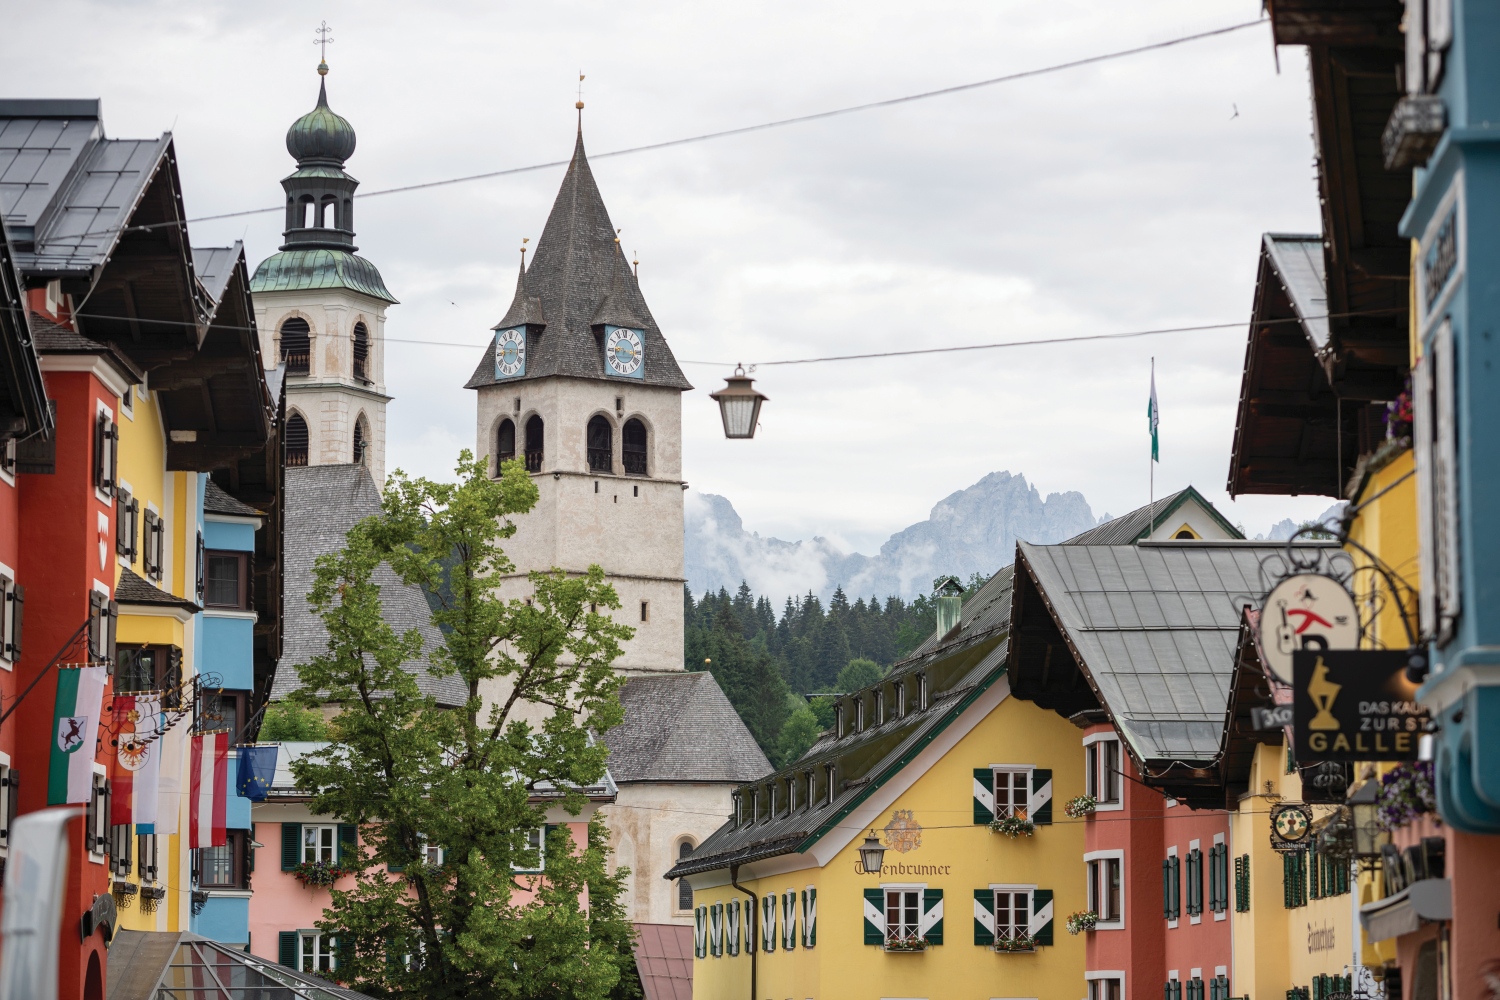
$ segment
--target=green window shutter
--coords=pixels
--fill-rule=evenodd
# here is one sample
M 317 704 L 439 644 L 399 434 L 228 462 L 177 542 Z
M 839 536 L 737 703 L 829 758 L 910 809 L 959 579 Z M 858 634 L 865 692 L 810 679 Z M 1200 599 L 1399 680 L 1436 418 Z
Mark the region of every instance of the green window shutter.
M 924 889 L 923 893 L 922 910 L 919 928 L 920 935 L 928 944 L 943 944 L 943 889 Z
M 1236 912 L 1248 912 L 1250 908 L 1250 883 L 1249 872 L 1250 858 L 1246 853 L 1235 860 L 1235 906 Z
M 713 956 L 722 957 L 725 953 L 725 909 L 723 903 L 717 902 L 712 905 L 711 917 Z
M 1053 821 L 1052 801 L 1053 797 L 1052 769 L 1035 768 L 1032 772 L 1032 782 L 1028 805 L 1028 815 L 1035 825 L 1050 825 Z
M 281 870 L 286 871 L 294 870 L 300 859 L 302 827 L 300 823 L 281 823 Z
M 885 920 L 884 905 L 884 891 L 878 888 L 863 890 L 864 945 L 884 945 L 884 931 Z
M 989 768 L 974 768 L 973 773 L 973 823 L 986 825 L 994 820 L 994 811 L 993 771 Z
M 1187 887 L 1188 891 L 1187 910 L 1190 915 L 1201 915 L 1203 908 L 1203 860 L 1201 850 L 1194 849 L 1188 853 L 1187 862 Z
M 1282 855 L 1283 869 L 1284 908 L 1293 908 L 1292 891 L 1294 876 L 1292 870 L 1292 856 L 1289 852 Z
M 750 899 L 745 899 L 741 902 L 744 925 L 744 949 L 747 954 L 754 954 L 757 948 L 756 939 L 758 925 L 755 920 L 756 903 Z
M 339 824 L 337 832 L 338 840 L 337 850 L 335 855 L 337 863 L 342 864 L 347 850 L 354 859 L 358 857 L 357 841 L 358 833 L 357 826 L 350 824 Z
M 289 968 L 295 969 L 297 964 L 297 956 L 299 937 L 295 931 L 283 931 L 278 933 L 278 963 Z M 283 824 L 287 825 L 300 826 L 299 824 Z
M 1054 921 L 1053 890 L 1037 889 L 1033 891 L 1033 909 L 1030 927 L 1030 934 L 1038 946 L 1050 946 L 1054 944 Z
M 797 893 L 793 890 L 787 890 L 782 896 L 782 913 L 783 927 L 782 931 L 783 949 L 787 951 L 795 950 L 797 943 Z
M 701 959 L 706 957 L 707 932 L 706 919 L 706 907 L 701 905 L 694 908 L 694 950 L 695 958 Z
M 1170 912 L 1170 920 L 1178 920 L 1181 915 L 1181 858 L 1175 855 L 1169 858 L 1170 884 L 1169 890 Z
M 354 961 L 354 951 L 352 941 L 347 935 L 339 934 L 332 939 L 335 969 L 347 969 Z
M 989 888 L 974 890 L 974 945 L 979 946 L 993 946 L 995 937 L 994 891 Z
M 777 903 L 775 894 L 771 894 L 762 897 L 761 901 L 762 919 L 762 942 L 763 950 L 768 954 L 776 951 L 777 915 Z
M 807 941 L 806 947 L 812 948 L 816 946 L 816 932 L 817 906 L 816 901 L 817 889 L 813 887 L 805 890 L 806 900 L 804 922 L 804 935 Z
M 1161 863 L 1162 875 L 1164 918 L 1169 921 L 1172 919 L 1171 867 L 1171 858 L 1165 858 Z

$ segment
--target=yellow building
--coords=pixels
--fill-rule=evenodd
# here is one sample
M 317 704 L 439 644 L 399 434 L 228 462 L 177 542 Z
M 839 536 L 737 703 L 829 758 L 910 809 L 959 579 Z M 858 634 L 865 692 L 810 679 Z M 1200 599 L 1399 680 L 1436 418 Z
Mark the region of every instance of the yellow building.
M 1009 567 L 992 578 L 965 606 L 960 620 L 957 597 L 940 597 L 938 634 L 873 687 L 842 696 L 836 706 L 837 722 L 800 761 L 736 792 L 734 816 L 666 877 L 690 879 L 696 906 L 694 994 L 698 1000 L 745 1000 L 753 981 L 755 998 L 922 998 L 1076 997 L 1083 987 L 1084 939 L 1065 932 L 1066 915 L 1089 908 L 1078 860 L 1084 849 L 1084 824 L 1064 816 L 1063 803 L 1083 793 L 1083 753 L 1078 730 L 1056 714 L 1010 695 L 1006 674 L 1011 590 Z M 861 850 L 872 836 L 885 853 L 878 874 L 861 864 Z

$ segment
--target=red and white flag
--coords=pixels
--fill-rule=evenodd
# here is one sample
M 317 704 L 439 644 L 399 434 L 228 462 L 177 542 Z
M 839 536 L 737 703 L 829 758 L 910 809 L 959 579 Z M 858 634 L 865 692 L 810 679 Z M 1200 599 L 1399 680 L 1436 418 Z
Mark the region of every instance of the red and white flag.
M 116 738 L 116 749 L 112 778 L 111 811 L 110 823 L 114 825 L 133 824 L 143 828 L 137 832 L 155 833 L 161 768 L 160 711 L 160 694 L 147 695 L 118 695 L 113 698 Z
M 226 845 L 228 732 L 220 732 L 192 736 L 190 749 L 189 848 L 195 848 Z

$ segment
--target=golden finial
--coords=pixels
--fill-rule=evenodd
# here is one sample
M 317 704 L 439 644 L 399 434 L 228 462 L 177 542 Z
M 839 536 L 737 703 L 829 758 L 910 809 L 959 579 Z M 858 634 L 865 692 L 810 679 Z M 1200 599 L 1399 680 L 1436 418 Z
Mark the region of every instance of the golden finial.
M 575 106 L 580 112 L 584 107 L 584 103 L 582 100 L 582 83 L 585 79 L 585 76 L 580 69 L 579 78 L 578 99 Z
M 613 241 L 617 244 L 621 242 L 619 234 L 622 232 L 622 229 L 617 229 L 616 232 L 617 234 Z
M 633 258 L 632 263 L 634 276 L 638 279 L 638 267 L 639 269 L 638 251 L 633 251 Z
M 522 245 L 520 249 L 522 267 L 524 271 L 525 252 L 527 252 L 527 248 L 525 244 L 529 243 L 529 238 L 523 236 L 522 241 Z

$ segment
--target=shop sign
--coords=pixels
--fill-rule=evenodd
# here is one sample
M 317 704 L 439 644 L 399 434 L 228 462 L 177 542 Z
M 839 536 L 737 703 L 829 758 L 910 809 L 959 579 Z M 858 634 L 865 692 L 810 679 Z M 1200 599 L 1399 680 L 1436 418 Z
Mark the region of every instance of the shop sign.
M 1294 687 L 1293 714 L 1296 758 L 1300 761 L 1396 761 L 1417 759 L 1419 740 L 1430 718 L 1428 711 L 1416 703 L 1416 686 L 1406 678 L 1408 655 L 1405 651 L 1367 650 L 1300 650 L 1293 655 Z
M 1454 177 L 1419 242 L 1416 265 L 1419 328 L 1424 335 L 1434 321 L 1442 312 L 1464 272 L 1466 249 L 1465 217 L 1463 199 L 1464 174 L 1461 170 Z
M 1301 649 L 1356 649 L 1359 641 L 1359 623 L 1353 597 L 1339 580 L 1320 574 L 1298 574 L 1283 580 L 1268 595 L 1259 620 L 1261 643 L 1267 666 L 1275 678 L 1287 684 L 1292 684 L 1292 655 Z

